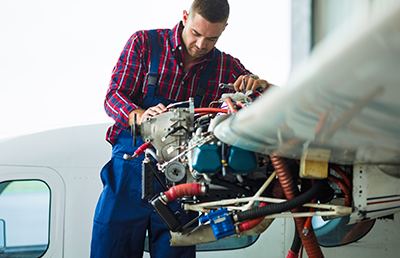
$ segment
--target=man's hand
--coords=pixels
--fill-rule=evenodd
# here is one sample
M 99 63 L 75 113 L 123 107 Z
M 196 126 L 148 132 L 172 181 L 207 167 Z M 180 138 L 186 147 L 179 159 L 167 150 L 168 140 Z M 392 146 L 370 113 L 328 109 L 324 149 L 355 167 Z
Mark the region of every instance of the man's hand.
M 257 79 L 257 77 L 256 76 L 248 75 L 241 75 L 233 84 L 235 91 L 240 92 L 244 92 L 244 93 L 250 90 L 254 92 L 261 87 L 264 91 L 265 90 L 272 85 L 265 80 L 261 79 Z M 244 87 L 244 83 L 245 85 L 245 90 Z
M 134 122 L 134 114 L 138 115 L 137 116 L 136 119 L 136 123 L 139 124 L 141 124 L 143 120 L 147 118 L 148 117 L 152 117 L 159 114 L 166 112 L 168 109 L 161 103 L 160 102 L 157 106 L 151 107 L 146 110 L 142 109 L 136 109 L 132 111 L 129 115 L 129 125 L 132 125 Z

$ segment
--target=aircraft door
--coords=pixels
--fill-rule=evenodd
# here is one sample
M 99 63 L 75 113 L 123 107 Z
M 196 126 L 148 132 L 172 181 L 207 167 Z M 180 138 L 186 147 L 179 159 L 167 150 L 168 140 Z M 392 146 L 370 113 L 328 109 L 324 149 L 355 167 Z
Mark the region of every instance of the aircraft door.
M 6 255 L 6 257 L 26 257 L 30 258 L 39 257 L 62 257 L 63 244 L 64 238 L 63 233 L 65 202 L 65 185 L 63 180 L 59 174 L 53 169 L 47 167 L 29 166 L 10 166 L 0 165 L 0 254 Z

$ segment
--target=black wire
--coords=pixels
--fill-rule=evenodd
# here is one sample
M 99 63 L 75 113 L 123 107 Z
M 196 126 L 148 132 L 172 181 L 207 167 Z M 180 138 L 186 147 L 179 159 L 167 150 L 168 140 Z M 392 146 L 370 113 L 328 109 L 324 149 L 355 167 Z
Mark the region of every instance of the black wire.
M 163 151 L 165 147 L 170 145 L 178 141 L 180 139 L 177 139 L 173 141 L 164 145 L 161 149 L 160 152 L 162 160 L 166 161 L 165 160 L 165 157 L 163 155 Z
M 295 253 L 299 253 L 302 243 L 302 240 L 299 233 L 296 224 L 295 226 L 295 232 L 292 244 L 290 250 L 291 248 L 291 251 Z
M 312 188 L 306 192 L 298 196 L 281 203 L 272 204 L 237 213 L 237 221 L 239 222 L 253 219 L 273 214 L 280 213 L 284 211 L 290 210 L 310 201 L 318 196 L 325 187 L 327 183 L 326 179 L 322 180 L 318 180 L 316 184 Z
M 182 129 L 184 129 L 186 131 L 186 135 L 188 130 L 183 126 L 181 125 L 177 127 L 175 127 L 164 136 L 164 138 L 166 138 L 172 134 Z

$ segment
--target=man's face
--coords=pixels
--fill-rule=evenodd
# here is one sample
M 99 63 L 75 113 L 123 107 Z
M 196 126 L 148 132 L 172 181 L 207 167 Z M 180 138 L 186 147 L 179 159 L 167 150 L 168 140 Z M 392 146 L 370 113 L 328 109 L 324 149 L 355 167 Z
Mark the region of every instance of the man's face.
M 184 43 L 186 49 L 189 55 L 197 59 L 203 57 L 212 50 L 218 39 L 221 35 L 225 28 L 227 24 L 225 22 L 217 23 L 211 23 L 206 20 L 200 15 L 196 13 L 193 14 L 189 17 L 188 13 L 184 10 L 183 21 L 184 28 L 182 34 L 182 39 Z

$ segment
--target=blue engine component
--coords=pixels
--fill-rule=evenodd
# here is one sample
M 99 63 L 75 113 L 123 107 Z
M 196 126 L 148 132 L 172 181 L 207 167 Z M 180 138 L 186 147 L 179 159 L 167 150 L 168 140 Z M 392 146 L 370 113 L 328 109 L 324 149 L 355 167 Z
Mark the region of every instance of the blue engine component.
M 228 163 L 230 170 L 231 173 L 236 174 L 247 174 L 252 172 L 253 171 L 257 168 L 257 159 L 255 153 L 247 150 L 242 149 L 237 147 L 231 146 L 229 151 L 228 154 Z
M 221 148 L 217 145 L 204 145 L 200 147 L 196 147 L 193 152 L 192 166 L 193 168 L 194 169 L 200 173 L 211 174 L 217 173 L 222 168 L 221 157 Z
M 214 174 L 221 170 L 222 166 L 221 158 L 221 147 L 217 145 L 203 145 L 203 146 L 195 148 L 193 152 L 192 167 L 200 173 L 209 174 Z M 228 152 L 228 159 L 229 171 L 234 174 L 249 174 L 257 168 L 257 162 L 256 153 L 236 147 L 231 146 Z
M 226 208 L 222 209 L 223 208 L 219 208 L 219 210 L 215 211 L 210 211 L 212 212 L 208 214 L 199 218 L 199 221 L 203 224 L 209 220 L 216 240 L 218 240 L 235 234 L 234 226 Z

